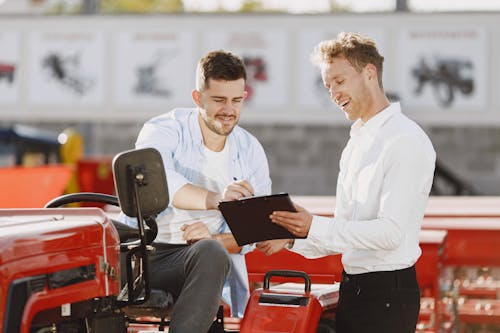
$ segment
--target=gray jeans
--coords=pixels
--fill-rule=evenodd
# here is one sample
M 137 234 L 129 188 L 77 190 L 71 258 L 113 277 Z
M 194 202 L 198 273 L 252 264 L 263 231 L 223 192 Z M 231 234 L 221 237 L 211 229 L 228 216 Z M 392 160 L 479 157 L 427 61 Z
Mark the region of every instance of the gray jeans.
M 155 289 L 161 289 L 172 294 L 175 301 L 169 329 L 169 333 L 206 333 L 210 327 L 216 315 L 220 302 L 223 287 L 231 265 L 228 253 L 218 241 L 212 240 L 201 240 L 191 245 L 155 244 L 156 252 L 150 256 L 151 287 Z

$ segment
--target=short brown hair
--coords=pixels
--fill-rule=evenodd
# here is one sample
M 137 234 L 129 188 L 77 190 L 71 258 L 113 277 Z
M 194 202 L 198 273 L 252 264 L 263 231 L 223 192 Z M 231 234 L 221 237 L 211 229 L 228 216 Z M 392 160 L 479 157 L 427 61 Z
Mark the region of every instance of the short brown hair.
M 221 50 L 211 51 L 198 62 L 196 73 L 196 89 L 201 91 L 208 86 L 209 79 L 229 81 L 234 81 L 243 78 L 245 81 L 247 77 L 245 66 L 243 60 L 233 53 Z
M 337 35 L 336 39 L 323 41 L 318 44 L 311 55 L 311 60 L 313 64 L 319 67 L 323 63 L 328 63 L 332 62 L 334 58 L 343 57 L 359 72 L 368 64 L 373 64 L 377 70 L 377 77 L 380 87 L 383 87 L 382 82 L 383 63 L 384 57 L 379 52 L 373 39 L 357 33 L 349 32 L 342 32 Z

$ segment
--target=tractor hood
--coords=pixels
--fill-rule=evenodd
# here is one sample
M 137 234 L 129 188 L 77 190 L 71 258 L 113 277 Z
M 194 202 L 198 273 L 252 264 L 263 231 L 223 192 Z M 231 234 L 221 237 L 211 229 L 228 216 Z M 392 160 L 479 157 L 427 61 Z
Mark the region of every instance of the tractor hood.
M 102 210 L 95 208 L 60 208 L 56 209 L 0 209 L 0 266 L 8 262 L 42 254 L 65 252 L 72 249 L 99 247 L 104 245 L 119 245 L 118 235 L 115 229 L 111 227 L 108 219 Z

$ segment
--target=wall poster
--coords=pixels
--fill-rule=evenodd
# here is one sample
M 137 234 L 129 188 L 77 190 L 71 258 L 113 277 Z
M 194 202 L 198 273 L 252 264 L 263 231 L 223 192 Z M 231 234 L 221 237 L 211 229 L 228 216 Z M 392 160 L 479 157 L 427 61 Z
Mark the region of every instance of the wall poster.
M 479 27 L 465 27 L 461 26 L 453 27 L 441 27 L 413 28 L 401 29 L 398 36 L 398 57 L 400 64 L 399 78 L 402 102 L 406 106 L 423 111 L 427 108 L 431 109 L 471 111 L 485 109 L 487 102 L 487 75 L 490 53 L 486 30 Z
M 155 31 L 145 30 L 134 32 L 124 32 L 116 34 L 114 40 L 113 56 L 114 62 L 113 84 L 114 90 L 114 103 L 118 105 L 128 105 L 146 107 L 155 106 L 159 107 L 168 105 L 176 107 L 192 106 L 191 92 L 195 84 L 195 74 L 196 62 L 194 48 L 193 33 L 187 32 L 177 32 L 169 30 L 161 30 Z
M 245 103 L 252 107 L 283 107 L 287 104 L 289 95 L 290 67 L 290 57 L 287 51 L 287 45 L 289 45 L 288 36 L 285 30 L 241 30 L 223 31 L 216 31 L 204 33 L 203 42 L 204 53 L 213 50 L 222 49 L 233 52 L 242 57 L 245 63 L 247 70 L 247 88 L 248 95 Z
M 104 34 L 100 32 L 80 31 L 46 31 L 44 32 L 31 32 L 29 40 L 30 72 L 29 82 L 28 101 L 36 106 L 43 105 L 56 106 L 60 105 L 83 106 L 98 106 L 102 104 L 104 99 L 105 56 L 104 47 Z

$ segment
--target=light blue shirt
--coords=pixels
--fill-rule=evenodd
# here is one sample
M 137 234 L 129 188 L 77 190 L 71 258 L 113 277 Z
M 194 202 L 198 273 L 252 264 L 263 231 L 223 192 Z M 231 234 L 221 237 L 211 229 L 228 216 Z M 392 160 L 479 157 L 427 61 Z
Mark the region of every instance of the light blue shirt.
M 164 211 L 159 214 L 158 218 L 164 215 L 172 213 L 172 200 L 176 192 L 187 183 L 198 184 L 204 157 L 202 133 L 198 121 L 198 110 L 194 108 L 177 108 L 170 112 L 153 118 L 145 123 L 139 134 L 136 144 L 136 149 L 150 147 L 157 149 L 161 154 L 166 171 L 170 202 L 170 206 Z M 226 142 L 229 149 L 229 175 L 231 180 L 246 180 L 252 185 L 255 195 L 266 195 L 271 193 L 271 183 L 267 159 L 263 147 L 254 136 L 239 126 L 236 126 L 228 136 Z M 252 250 L 252 246 L 245 246 L 239 254 L 231 254 L 232 268 L 224 287 L 222 296 L 225 302 L 231 306 L 232 315 L 242 317 L 249 297 L 249 290 L 247 273 L 244 254 Z M 218 232 L 223 233 L 231 232 L 225 222 Z M 128 218 L 125 222 L 130 224 L 134 222 Z

